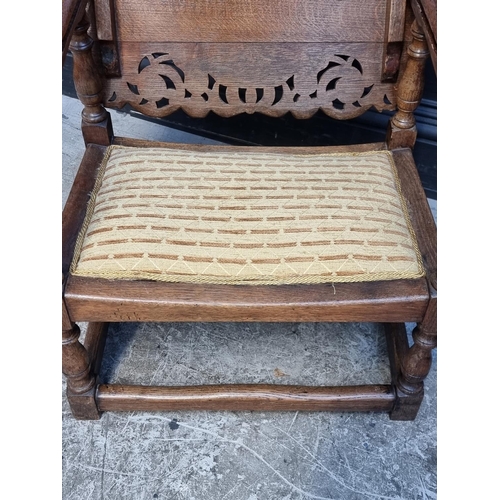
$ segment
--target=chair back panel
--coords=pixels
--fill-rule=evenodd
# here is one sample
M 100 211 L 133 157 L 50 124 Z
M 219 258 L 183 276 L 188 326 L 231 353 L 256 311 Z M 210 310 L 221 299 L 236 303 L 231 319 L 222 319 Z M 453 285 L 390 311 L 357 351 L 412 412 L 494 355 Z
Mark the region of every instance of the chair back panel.
M 373 106 L 379 111 L 395 109 L 394 82 L 385 79 L 389 56 L 394 53 L 394 44 L 403 45 L 405 0 L 147 0 L 94 0 L 95 24 L 105 71 L 110 77 L 104 83 L 104 104 L 108 107 L 120 108 L 129 103 L 135 110 L 150 116 L 163 117 L 180 108 L 192 117 L 204 117 L 210 110 L 222 116 L 259 112 L 272 116 L 280 116 L 288 112 L 299 118 L 308 118 L 320 109 L 333 118 L 341 119 L 354 118 Z M 398 71 L 393 59 L 389 62 L 393 75 Z
M 361 1 L 339 0 L 141 0 L 114 0 L 116 14 L 118 38 L 123 41 L 145 42 L 152 41 L 197 42 L 327 42 L 337 41 L 358 42 L 384 41 L 386 16 L 387 0 L 365 0 Z

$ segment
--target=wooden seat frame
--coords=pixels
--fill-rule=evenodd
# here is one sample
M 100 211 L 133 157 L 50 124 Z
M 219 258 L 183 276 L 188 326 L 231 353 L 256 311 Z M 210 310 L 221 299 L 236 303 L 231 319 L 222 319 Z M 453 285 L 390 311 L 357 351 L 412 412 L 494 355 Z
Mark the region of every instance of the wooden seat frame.
M 420 279 L 388 281 L 316 285 L 253 286 L 210 285 L 137 281 L 119 281 L 72 276 L 69 271 L 77 237 L 84 219 L 89 193 L 93 188 L 98 169 L 109 144 L 141 147 L 169 145 L 114 136 L 109 115 L 104 106 L 102 79 L 103 68 L 99 66 L 87 19 L 96 17 L 95 3 L 82 0 L 63 0 L 63 58 L 69 46 L 74 58 L 74 80 L 78 95 L 83 104 L 82 127 L 86 150 L 63 212 L 63 330 L 62 367 L 67 380 L 67 395 L 74 417 L 78 419 L 98 419 L 103 411 L 204 409 L 209 410 L 312 410 L 335 411 L 387 411 L 394 420 L 410 420 L 415 419 L 423 397 L 423 382 L 431 367 L 431 351 L 436 345 L 437 280 L 436 275 L 436 227 L 410 151 L 416 140 L 414 112 L 422 96 L 424 64 L 429 53 L 423 32 L 408 8 L 406 15 L 406 33 L 410 33 L 398 60 L 397 109 L 389 124 L 386 143 L 330 147 L 327 151 L 368 151 L 380 149 L 391 149 L 427 275 Z M 377 322 L 385 325 L 392 379 L 392 384 L 325 387 L 274 385 L 231 385 L 175 387 L 100 384 L 98 378 L 108 323 L 130 322 Z M 413 333 L 413 345 L 409 346 L 405 326 L 406 321 L 418 323 Z M 190 150 L 235 150 L 230 146 L 190 146 Z M 79 341 L 80 332 L 77 322 L 89 322 L 84 344 Z M 259 150 L 279 152 L 298 152 L 302 149 L 274 147 Z M 393 7 L 403 2 L 388 0 Z M 387 61 L 392 52 L 387 50 Z

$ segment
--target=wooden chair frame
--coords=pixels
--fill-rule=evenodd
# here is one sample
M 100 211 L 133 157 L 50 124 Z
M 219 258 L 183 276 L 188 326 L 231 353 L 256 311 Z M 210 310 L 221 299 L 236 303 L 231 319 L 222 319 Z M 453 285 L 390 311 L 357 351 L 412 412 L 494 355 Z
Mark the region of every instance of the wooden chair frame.
M 82 127 L 86 150 L 63 212 L 63 320 L 62 365 L 67 381 L 67 397 L 76 419 L 97 419 L 103 411 L 204 409 L 209 410 L 256 410 L 388 411 L 394 420 L 412 420 L 416 416 L 423 397 L 423 382 L 431 367 L 431 351 L 436 345 L 437 280 L 436 275 L 436 227 L 410 151 L 416 139 L 414 112 L 422 96 L 424 64 L 429 53 L 424 35 L 417 22 L 413 21 L 410 40 L 401 58 L 402 69 L 397 83 L 397 111 L 390 121 L 386 143 L 333 147 L 328 151 L 368 151 L 380 149 L 391 149 L 426 271 L 426 277 L 410 280 L 335 284 L 335 289 L 328 285 L 240 286 L 106 280 L 74 276 L 69 273 L 77 236 L 83 223 L 88 196 L 94 185 L 98 168 L 108 145 L 179 147 L 183 146 L 142 141 L 114 136 L 109 115 L 104 106 L 101 75 L 103 70 L 96 65 L 84 0 L 67 0 L 63 5 L 63 58 L 69 46 L 74 58 L 74 80 L 78 95 L 83 104 Z M 180 387 L 151 387 L 99 384 L 98 376 L 108 323 L 129 321 L 154 322 L 376 322 L 385 324 L 392 379 L 392 384 L 327 387 L 314 387 L 279 385 L 231 385 Z M 416 322 L 411 348 L 407 340 L 405 322 Z M 190 150 L 233 150 L 231 146 L 189 146 Z M 89 322 L 84 344 L 79 341 L 80 332 L 77 322 Z M 262 148 L 261 151 L 301 151 L 301 148 Z

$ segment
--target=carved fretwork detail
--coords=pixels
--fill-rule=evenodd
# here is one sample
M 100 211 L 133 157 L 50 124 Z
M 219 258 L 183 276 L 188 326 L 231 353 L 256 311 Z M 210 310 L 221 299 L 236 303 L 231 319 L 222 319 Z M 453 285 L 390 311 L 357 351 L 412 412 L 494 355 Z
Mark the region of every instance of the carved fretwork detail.
M 259 112 L 279 117 L 289 111 L 298 118 L 308 118 L 320 109 L 328 115 L 340 119 L 358 116 L 370 108 L 393 110 L 395 100 L 392 86 L 378 82 L 367 55 L 361 51 L 367 61 L 363 61 L 362 57 L 348 54 L 343 51 L 326 51 L 314 54 L 315 60 L 307 56 L 307 66 L 292 57 L 279 62 L 279 54 L 270 54 L 266 60 L 261 58 L 254 71 L 248 67 L 252 60 L 245 66 L 231 64 L 231 53 L 225 62 L 217 52 L 205 54 L 206 60 L 197 63 L 206 70 L 195 68 L 192 54 L 188 54 L 185 47 L 179 47 L 179 51 L 169 49 L 139 56 L 123 74 L 123 79 L 110 81 L 106 90 L 106 105 L 119 108 L 126 104 L 147 115 L 154 116 L 166 116 L 181 107 L 188 115 L 201 117 L 212 111 L 222 116 Z

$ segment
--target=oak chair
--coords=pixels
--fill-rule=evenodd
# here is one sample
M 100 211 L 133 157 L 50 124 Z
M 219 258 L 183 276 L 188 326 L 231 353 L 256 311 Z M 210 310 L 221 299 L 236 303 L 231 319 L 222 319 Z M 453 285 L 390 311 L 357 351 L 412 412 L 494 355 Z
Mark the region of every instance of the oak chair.
M 414 420 L 423 397 L 423 382 L 431 366 L 431 351 L 436 345 L 436 228 L 411 154 L 417 132 L 413 113 L 422 97 L 424 63 L 429 54 L 424 34 L 412 13 L 416 3 L 403 0 L 196 0 L 63 0 L 63 60 L 68 48 L 73 54 L 75 88 L 83 105 L 81 129 L 87 147 L 63 212 L 63 328 L 62 367 L 67 380 L 67 396 L 75 419 L 97 419 L 103 411 L 187 409 L 369 411 L 387 411 L 394 420 Z M 232 385 L 181 387 L 154 387 L 101 384 L 97 378 L 109 322 L 249 322 L 379 322 L 385 325 L 392 379 L 392 384 L 325 387 L 274 385 Z M 205 117 L 210 111 L 224 117 L 257 112 L 277 117 L 289 113 L 301 120 L 321 111 L 333 119 L 351 119 L 371 108 L 390 111 L 386 142 L 334 147 L 240 147 L 167 144 L 114 136 L 108 108 L 122 108 L 125 104 L 151 117 L 162 117 L 180 108 L 191 117 Z M 411 347 L 408 342 L 404 322 L 417 322 Z M 77 322 L 90 323 L 83 345 Z

